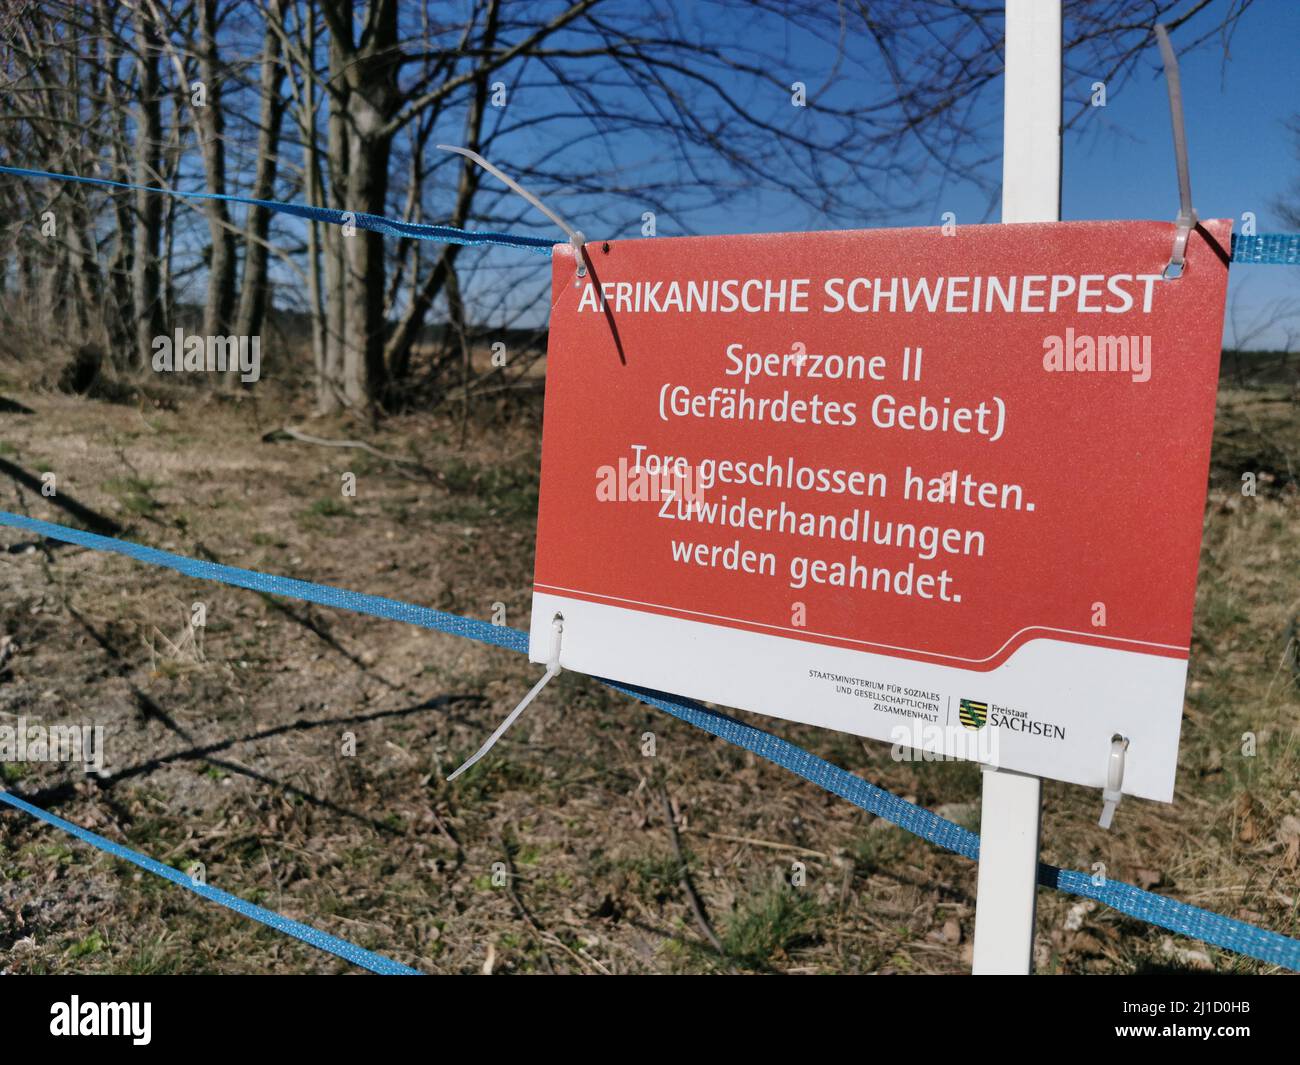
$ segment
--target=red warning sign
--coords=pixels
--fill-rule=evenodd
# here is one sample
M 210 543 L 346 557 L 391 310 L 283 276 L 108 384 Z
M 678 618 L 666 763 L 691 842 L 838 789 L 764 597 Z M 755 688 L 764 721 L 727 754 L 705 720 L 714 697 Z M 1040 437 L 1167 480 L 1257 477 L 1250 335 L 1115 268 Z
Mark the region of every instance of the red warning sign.
M 1129 737 L 1125 791 L 1167 801 L 1172 795 L 1218 371 L 1231 223 L 1223 220 L 1193 233 L 1182 277 L 1162 280 L 1174 237 L 1172 224 L 1119 222 L 1036 224 L 641 240 L 588 246 L 589 272 L 577 278 L 572 249 L 555 249 L 533 619 L 533 660 L 546 660 L 554 614 L 565 616 L 564 667 L 893 742 L 901 757 L 966 756 L 1050 777 L 1101 787 L 1112 735 Z

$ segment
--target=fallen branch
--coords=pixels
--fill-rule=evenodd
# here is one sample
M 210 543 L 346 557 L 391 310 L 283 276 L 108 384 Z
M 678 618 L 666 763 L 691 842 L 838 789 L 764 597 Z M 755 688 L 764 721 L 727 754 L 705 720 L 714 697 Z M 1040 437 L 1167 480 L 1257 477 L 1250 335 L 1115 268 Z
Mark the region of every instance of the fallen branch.
M 687 859 L 682 846 L 671 804 L 666 788 L 660 787 L 659 791 L 665 818 L 680 870 L 679 879 L 682 888 L 687 897 L 697 924 L 702 933 L 717 953 L 725 958 L 726 953 L 719 938 L 710 924 L 704 906 L 689 876 Z
M 393 455 L 382 451 L 363 441 L 351 440 L 331 440 L 310 435 L 289 425 L 263 434 L 262 441 L 270 443 L 280 439 L 288 438 L 296 441 L 323 447 L 344 448 L 361 450 L 385 461 L 411 468 L 425 479 L 433 481 L 441 485 L 443 481 L 439 474 L 425 466 L 417 459 Z M 399 470 L 402 476 L 413 481 L 421 479 L 403 470 Z
M 381 451 L 366 442 L 351 440 L 330 440 L 306 434 L 293 427 L 284 427 L 266 433 L 261 438 L 263 442 L 274 442 L 277 438 L 286 436 L 298 441 L 319 446 L 359 449 L 387 461 L 412 465 L 423 468 L 418 460 L 401 456 L 392 455 Z
M 788 851 L 831 862 L 831 856 L 825 853 L 796 845 L 742 836 L 711 832 L 700 830 L 692 830 L 707 838 L 756 846 L 771 849 Z

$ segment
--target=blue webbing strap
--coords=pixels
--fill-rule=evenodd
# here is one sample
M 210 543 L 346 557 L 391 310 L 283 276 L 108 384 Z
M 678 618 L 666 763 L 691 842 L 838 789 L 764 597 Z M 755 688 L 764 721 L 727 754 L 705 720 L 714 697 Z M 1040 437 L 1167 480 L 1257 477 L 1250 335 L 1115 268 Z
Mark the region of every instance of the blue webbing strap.
M 115 857 L 132 863 L 212 901 L 317 948 L 381 975 L 422 975 L 419 971 L 307 925 L 287 918 L 216 888 L 196 882 L 180 871 L 61 818 L 29 803 L 11 792 L 0 790 L 0 800 L 74 836 Z
M 412 624 L 518 651 L 527 651 L 527 636 L 512 629 L 412 604 L 323 585 L 199 560 L 138 544 L 31 518 L 0 510 L 0 525 L 7 525 L 53 539 L 100 551 L 119 554 L 138 561 L 171 569 L 190 577 L 215 581 L 267 594 L 284 596 Z
M 688 700 L 604 679 L 605 684 L 759 756 L 920 837 L 969 858 L 978 859 L 980 837 L 961 826 L 879 788 L 781 738 Z M 188 575 L 410 623 L 525 653 L 528 648 L 528 633 L 375 596 L 201 561 L 0 510 L 0 523 L 59 540 L 171 568 Z M 1041 864 L 1039 883 L 1098 901 L 1135 918 L 1243 954 L 1300 971 L 1300 941 L 1109 879 L 1098 886 L 1088 874 Z
M 918 836 L 971 859 L 979 860 L 979 836 L 950 821 L 891 794 L 779 737 L 677 697 L 605 681 L 608 685 L 773 762 L 810 782 Z M 1066 892 L 1096 900 L 1126 915 L 1257 959 L 1300 971 L 1300 941 L 1111 879 L 1097 884 L 1089 874 L 1039 863 L 1038 883 Z
M 1096 900 L 1118 911 L 1144 922 L 1245 955 L 1300 972 L 1300 941 L 1142 889 L 1128 883 L 1106 879 L 1099 885 L 1085 872 L 1061 869 L 1042 862 L 1039 868 L 1038 880 L 1040 884 L 1072 894 Z
M 876 815 L 922 838 L 968 858 L 978 859 L 979 836 L 941 816 L 907 801 L 779 737 L 718 712 L 710 710 L 690 700 L 597 677 L 609 687 L 664 711 L 732 744 L 750 751 L 871 813 Z
M 1300 265 L 1300 234 L 1261 234 L 1250 236 L 1245 236 L 1234 234 L 1231 241 L 1231 261 L 1252 264 Z
M 401 237 L 473 246 L 492 245 L 519 248 L 549 255 L 555 242 L 543 238 L 501 233 L 468 231 L 454 227 L 405 222 L 362 212 L 346 212 L 335 209 L 206 192 L 184 191 L 145 186 L 106 179 L 86 177 L 0 165 L 0 172 L 17 176 L 65 181 L 127 190 L 154 192 L 181 198 L 201 200 L 219 200 L 263 208 L 280 213 L 338 225 L 351 224 L 360 229 Z
M 213 199 L 264 208 L 276 212 L 338 225 L 350 223 L 361 229 L 402 237 L 474 246 L 491 245 L 519 248 L 548 255 L 556 242 L 542 238 L 504 233 L 467 231 L 455 227 L 406 222 L 363 212 L 346 213 L 336 209 L 207 192 L 177 190 L 40 170 L 0 165 L 0 173 L 23 177 L 63 181 L 134 191 L 149 191 L 182 198 L 201 200 Z M 1249 236 L 1232 234 L 1230 261 L 1254 264 L 1300 265 L 1300 234 L 1260 234 Z

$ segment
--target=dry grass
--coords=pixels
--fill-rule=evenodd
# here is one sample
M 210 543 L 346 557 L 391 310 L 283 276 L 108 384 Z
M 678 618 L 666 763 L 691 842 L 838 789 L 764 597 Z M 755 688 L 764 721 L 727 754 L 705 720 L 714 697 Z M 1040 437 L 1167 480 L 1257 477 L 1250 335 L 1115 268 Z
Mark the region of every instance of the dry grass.
M 104 724 L 113 776 L 99 782 L 62 767 L 8 766 L 9 783 L 58 814 L 182 868 L 202 861 L 209 883 L 434 972 L 960 972 L 968 967 L 975 869 L 750 756 L 578 676 L 564 674 L 485 762 L 450 787 L 442 778 L 500 720 L 537 672 L 517 656 L 401 625 L 206 583 L 65 545 L 0 552 L 0 631 L 20 647 L 0 677 L 0 716 Z M 119 520 L 129 538 L 187 554 L 377 593 L 486 619 L 503 602 L 511 625 L 527 623 L 540 418 L 534 405 L 484 412 L 462 447 L 457 417 L 399 416 L 365 438 L 385 453 L 413 456 L 437 475 L 423 479 L 369 454 L 259 439 L 267 429 L 290 420 L 321 436 L 358 436 L 347 424 L 307 423 L 299 400 L 271 389 L 257 402 L 186 395 L 176 409 L 97 403 L 25 387 L 21 368 L 0 366 L 0 391 L 36 414 L 0 414 L 0 454 L 29 471 L 57 471 L 60 491 Z M 1300 416 L 1279 389 L 1222 394 L 1176 804 L 1124 803 L 1111 833 L 1095 829 L 1096 794 L 1048 783 L 1043 834 L 1046 860 L 1131 881 L 1293 935 L 1300 933 L 1295 881 L 1300 850 L 1297 731 L 1300 504 L 1293 467 L 1300 450 Z M 348 967 L 10 812 L 0 815 L 0 943 L 6 972 L 336 972 Z M 1040 895 L 1039 969 L 1049 972 L 1129 972 L 1168 969 L 1271 970 L 1046 891 Z M 894 763 L 886 745 L 755 717 L 754 721 L 889 789 L 978 829 L 978 771 L 970 765 Z M 0 507 L 65 522 L 48 502 L 4 479 Z M 178 645 L 195 600 L 208 606 L 202 650 Z M 1242 470 L 1268 471 L 1254 499 L 1241 496 Z M 684 872 L 700 899 L 712 936 L 691 907 Z M 340 477 L 357 474 L 357 498 L 340 496 Z M 805 863 L 807 886 L 789 887 L 793 862 Z M 641 756 L 644 732 L 656 733 L 657 757 Z M 666 822 L 664 795 L 678 825 L 679 851 Z M 1242 756 L 1243 733 L 1257 737 L 1254 757 Z M 341 754 L 346 732 L 356 735 L 356 757 Z M 6 528 L 0 544 L 30 539 Z

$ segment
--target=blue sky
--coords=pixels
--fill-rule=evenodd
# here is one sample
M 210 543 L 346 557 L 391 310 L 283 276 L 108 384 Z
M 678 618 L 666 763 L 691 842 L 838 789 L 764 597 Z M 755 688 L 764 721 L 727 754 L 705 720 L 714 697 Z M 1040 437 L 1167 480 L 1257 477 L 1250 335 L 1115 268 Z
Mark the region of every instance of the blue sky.
M 1274 204 L 1300 179 L 1300 158 L 1285 122 L 1300 113 L 1300 0 L 1256 0 L 1236 26 L 1227 53 L 1217 38 L 1180 57 L 1194 202 L 1201 217 L 1231 217 L 1239 230 L 1245 210 L 1255 212 L 1259 233 L 1284 231 Z M 1174 219 L 1178 201 L 1167 90 L 1154 41 L 1132 74 L 1108 85 L 1107 106 L 1087 109 L 1065 133 L 1062 216 L 1066 219 Z M 660 235 L 842 228 L 844 220 L 829 220 L 785 193 L 765 189 L 721 208 L 699 208 L 658 217 Z M 955 211 L 959 222 L 998 221 L 997 201 L 958 174 L 942 178 L 932 170 L 888 188 L 919 204 L 915 209 L 889 213 L 887 223 L 864 213 L 861 225 L 921 226 L 939 224 L 942 212 Z M 621 222 L 607 233 L 591 214 L 594 202 L 552 191 L 547 197 L 591 238 L 636 236 L 642 205 L 633 192 L 638 182 L 655 182 L 656 135 L 618 139 L 618 155 L 628 168 L 622 192 L 603 202 Z M 1231 271 L 1224 345 L 1236 345 L 1233 317 L 1247 328 L 1269 309 L 1300 301 L 1300 267 L 1237 265 Z M 834 69 L 840 75 L 831 93 L 839 106 L 870 98 L 880 87 L 880 70 L 851 63 L 837 68 L 835 50 L 824 42 L 790 32 L 789 70 L 772 72 L 784 80 L 820 85 Z M 1001 88 L 999 83 L 977 99 L 970 116 L 988 150 L 997 153 L 1001 132 Z M 1101 71 L 1066 73 L 1063 109 L 1068 120 L 1088 101 Z M 1182 48 L 1209 28 L 1228 6 L 1222 1 L 1174 33 L 1174 46 Z M 785 94 L 750 101 L 777 125 L 799 122 Z M 507 168 L 527 157 L 533 134 L 523 143 L 504 138 L 495 161 Z M 1264 348 L 1286 345 L 1285 322 L 1256 334 L 1245 347 Z M 783 33 L 782 26 L 770 21 L 752 34 Z M 848 42 L 856 56 L 872 55 L 862 42 Z M 717 167 L 710 176 L 725 183 L 736 177 Z M 527 227 L 535 221 L 526 210 L 518 221 Z M 1000 163 L 984 176 L 1000 177 Z M 541 104 L 521 96 L 521 106 Z
M 1295 0 L 1258 0 L 1238 24 L 1227 54 L 1218 39 L 1180 57 L 1194 204 L 1202 218 L 1231 217 L 1240 231 L 1243 211 L 1255 211 L 1259 233 L 1286 231 L 1274 206 L 1300 179 L 1300 156 L 1285 123 L 1300 113 L 1300 3 Z M 1119 218 L 1173 220 L 1179 207 L 1167 89 L 1155 44 L 1130 77 L 1110 87 L 1105 108 L 1088 108 L 1065 133 L 1063 157 L 1062 218 L 1070 220 Z M 1234 345 L 1233 310 L 1245 334 L 1258 316 L 1300 298 L 1299 267 L 1236 265 L 1232 266 L 1224 345 Z M 898 215 L 897 225 L 934 225 L 945 211 L 954 211 L 960 221 L 998 221 L 984 194 L 959 178 L 932 182 L 918 211 Z M 803 211 L 773 202 L 754 223 L 738 226 L 735 212 L 695 224 L 703 232 L 786 228 L 772 223 L 781 218 L 794 230 L 808 223 Z M 1067 120 L 1091 97 L 1094 76 L 1068 76 L 1062 90 Z M 985 100 L 980 117 L 995 138 L 999 135 L 1001 91 Z M 1267 348 L 1286 344 L 1285 324 L 1279 324 L 1256 336 L 1246 347 Z
M 1242 212 L 1255 211 L 1259 232 L 1277 232 L 1285 229 L 1273 205 L 1300 179 L 1300 157 L 1284 123 L 1300 112 L 1300 4 L 1290 0 L 1261 0 L 1242 19 L 1225 62 L 1222 48 L 1211 44 L 1180 60 L 1193 198 L 1201 217 L 1232 217 L 1240 230 Z M 1178 200 L 1166 86 L 1154 55 L 1144 69 L 1110 97 L 1106 108 L 1090 109 L 1065 140 L 1063 168 L 1063 217 L 1069 219 L 1116 218 L 1174 218 Z M 1265 307 L 1300 298 L 1299 267 L 1235 265 L 1230 270 L 1229 309 L 1235 305 L 1243 323 Z M 1066 84 L 1066 104 L 1086 98 L 1091 83 Z M 1286 337 L 1279 326 L 1250 346 L 1282 345 Z M 1225 326 L 1225 344 L 1233 343 L 1231 322 Z
M 1256 0 L 1235 28 L 1227 56 L 1221 41 L 1212 40 L 1181 58 L 1195 207 L 1203 217 L 1231 217 L 1240 229 L 1242 212 L 1255 211 L 1260 233 L 1284 230 L 1274 203 L 1300 180 L 1300 159 L 1285 123 L 1300 112 L 1300 0 Z M 1130 77 L 1109 85 L 1107 107 L 1087 109 L 1065 134 L 1062 216 L 1067 219 L 1174 219 L 1178 202 L 1166 88 L 1154 42 Z M 845 225 L 937 225 L 943 212 L 954 211 L 960 223 L 998 220 L 996 200 L 957 173 L 941 177 L 933 165 L 888 182 L 876 172 L 861 173 L 862 218 L 830 219 L 783 191 L 750 189 L 724 207 L 710 207 L 685 184 L 667 197 L 681 213 L 661 212 L 659 235 L 841 228 Z M 666 132 L 641 128 L 585 143 L 565 156 L 558 184 L 533 186 L 592 239 L 637 236 L 646 197 L 638 193 L 672 175 Z M 839 106 L 864 106 L 888 93 L 888 82 L 875 49 L 865 38 L 846 41 L 851 60 L 839 64 L 833 43 L 811 37 L 774 14 L 756 17 L 725 46 L 731 57 L 753 60 L 752 44 L 785 41 L 788 69 L 772 71 L 775 85 L 729 85 L 778 129 L 792 128 L 811 116 L 792 108 L 783 84 L 800 80 L 815 88 L 835 79 L 828 98 Z M 511 104 L 490 119 L 508 128 L 489 153 L 506 171 L 524 176 L 530 166 L 590 124 L 575 115 L 567 90 L 543 84 L 535 63 L 502 74 L 510 84 Z M 1237 265 L 1231 271 L 1225 345 L 1235 344 L 1234 319 L 1247 326 L 1269 309 L 1300 301 L 1300 267 Z M 546 317 L 546 272 L 533 258 L 502 251 L 484 253 L 483 261 L 498 277 L 521 280 L 529 320 Z M 503 211 L 501 228 L 557 235 L 550 223 L 490 180 L 485 187 L 489 209 Z M 981 135 L 978 150 L 996 154 L 1000 145 L 1001 87 L 997 78 L 972 104 L 969 120 Z M 423 220 L 443 221 L 453 193 L 455 162 L 431 180 Z M 1068 73 L 1063 95 L 1067 118 L 1085 104 L 1103 71 Z M 1174 34 L 1175 46 L 1184 47 L 1221 17 L 1230 0 L 1219 0 Z M 748 180 L 717 160 L 703 168 L 701 182 L 743 188 Z M 458 143 L 463 134 L 461 109 L 450 109 L 439 121 L 436 138 Z M 683 3 L 670 9 L 687 24 L 718 17 L 713 5 Z M 1285 323 L 1255 335 L 1249 347 L 1282 346 L 1286 341 Z M 580 83 L 598 68 L 589 63 L 564 60 L 565 74 Z M 394 163 L 390 209 L 400 205 L 403 167 Z M 245 32 L 231 46 L 255 53 L 261 37 Z M 880 211 L 881 201 L 915 201 L 915 209 Z M 629 17 L 646 16 L 643 0 L 627 0 Z M 906 62 L 907 44 L 900 41 L 895 59 Z M 996 164 L 983 175 L 996 181 L 1001 169 Z

